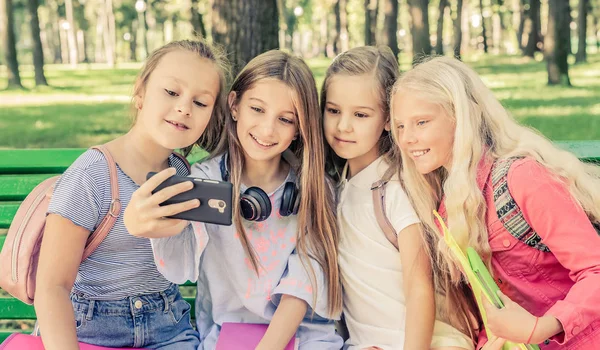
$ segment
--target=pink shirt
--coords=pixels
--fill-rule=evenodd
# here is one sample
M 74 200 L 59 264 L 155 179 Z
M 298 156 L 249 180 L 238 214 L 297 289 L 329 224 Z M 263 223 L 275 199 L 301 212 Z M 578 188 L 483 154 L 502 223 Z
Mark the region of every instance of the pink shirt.
M 600 349 L 600 237 L 590 222 L 582 207 L 573 200 L 565 185 L 555 179 L 547 169 L 531 158 L 525 158 L 514 162 L 509 170 L 507 179 L 510 192 L 527 221 L 551 252 L 544 252 L 528 246 L 511 235 L 499 220 L 495 208 L 491 177 L 492 162 L 484 160 L 480 162 L 477 181 L 484 194 L 487 206 L 486 221 L 492 255 L 491 263 L 494 277 L 502 292 L 535 316 L 551 315 L 559 320 L 565 331 L 539 344 L 541 349 L 548 350 Z M 487 341 L 484 330 L 479 338 L 478 349 Z M 446 215 L 443 203 L 440 207 L 440 214 Z

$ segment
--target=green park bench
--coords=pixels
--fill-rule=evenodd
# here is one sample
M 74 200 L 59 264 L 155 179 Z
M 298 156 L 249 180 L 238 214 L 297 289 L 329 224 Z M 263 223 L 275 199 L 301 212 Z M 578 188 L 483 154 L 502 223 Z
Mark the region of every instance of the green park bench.
M 18 150 L 0 150 L 0 248 L 4 245 L 6 232 L 15 214 L 20 203 L 34 187 L 46 178 L 62 173 L 86 149 L 20 149 Z M 24 332 L 31 331 L 28 327 L 11 328 L 3 329 L 10 320 L 27 320 L 31 323 L 36 317 L 33 306 L 27 305 L 1 291 L 0 292 L 0 343 L 12 333 L 17 331 Z M 600 164 L 600 141 L 571 141 L 569 142 L 557 142 L 558 145 L 574 153 L 583 160 Z M 194 296 L 185 298 L 192 306 L 191 315 L 194 315 Z M 188 283 L 183 286 L 191 288 L 194 284 Z

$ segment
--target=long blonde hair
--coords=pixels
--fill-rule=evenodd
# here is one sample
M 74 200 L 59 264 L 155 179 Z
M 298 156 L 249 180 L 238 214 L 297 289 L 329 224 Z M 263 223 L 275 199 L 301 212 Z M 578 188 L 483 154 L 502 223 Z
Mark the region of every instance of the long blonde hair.
M 338 314 L 342 307 L 341 285 L 337 260 L 337 244 L 339 235 L 334 210 L 334 196 L 328 185 L 325 173 L 324 146 L 324 138 L 321 126 L 317 91 L 315 81 L 311 71 L 303 60 L 278 50 L 271 50 L 252 59 L 238 75 L 230 90 L 236 92 L 237 104 L 245 92 L 252 88 L 259 81 L 265 79 L 276 79 L 286 84 L 293 91 L 292 99 L 298 118 L 298 129 L 299 137 L 291 144 L 290 149 L 300 162 L 295 170 L 298 176 L 300 195 L 300 204 L 297 219 L 297 249 L 303 265 L 310 271 L 313 288 L 313 301 L 316 301 L 316 278 L 312 265 L 308 261 L 309 257 L 315 259 L 324 272 L 328 291 L 328 310 L 332 316 Z M 242 170 L 244 166 L 243 149 L 237 137 L 236 124 L 228 111 L 222 136 L 213 156 L 229 152 L 229 167 L 234 188 L 234 204 L 239 202 Z M 234 206 L 233 211 L 234 224 L 240 235 L 243 247 L 255 270 L 258 271 L 259 265 L 254 251 L 242 225 L 242 219 L 239 206 Z
M 425 238 L 430 244 L 430 252 L 433 262 L 437 285 L 446 295 L 449 310 L 463 310 L 460 319 L 455 319 L 463 330 L 470 330 L 468 312 L 474 313 L 473 304 L 466 301 L 465 288 L 459 268 L 441 237 L 431 212 L 438 208 L 444 196 L 448 226 L 461 247 L 473 247 L 484 259 L 489 267 L 491 255 L 486 224 L 486 202 L 476 180 L 478 165 L 484 156 L 489 161 L 516 156 L 530 156 L 544 166 L 559 180 L 566 184 L 574 200 L 580 204 L 593 222 L 597 222 L 600 217 L 600 168 L 580 161 L 576 156 L 555 146 L 535 130 L 518 124 L 509 114 L 473 70 L 457 59 L 445 57 L 435 57 L 422 62 L 410 71 L 402 75 L 396 83 L 392 95 L 408 92 L 432 103 L 439 104 L 455 124 L 450 171 L 440 168 L 426 175 L 419 174 L 413 160 L 401 151 L 402 166 L 399 170 L 408 195 L 425 228 Z M 395 122 L 392 116 L 392 130 L 396 130 Z M 396 134 L 392 133 L 397 144 Z
M 382 46 L 364 46 L 351 49 L 337 56 L 327 70 L 321 91 L 321 117 L 324 118 L 327 99 L 327 94 L 331 80 L 334 76 L 341 75 L 350 76 L 363 75 L 370 74 L 375 80 L 380 107 L 388 123 L 389 119 L 389 100 L 391 89 L 399 74 L 399 67 L 396 57 L 388 46 L 380 45 Z M 345 160 L 338 157 L 330 146 L 326 143 L 325 147 L 326 153 L 326 169 L 328 173 L 338 180 L 342 170 Z M 396 163 L 397 159 L 397 154 L 392 147 L 392 140 L 389 132 L 384 129 L 378 142 L 379 154 L 385 154 L 388 162 L 392 163 Z
M 229 62 L 226 57 L 225 52 L 220 46 L 208 44 L 205 40 L 201 39 L 195 40 L 186 40 L 174 41 L 164 45 L 152 52 L 146 60 L 137 77 L 134 86 L 132 104 L 132 109 L 135 123 L 137 116 L 138 110 L 135 106 L 137 97 L 144 94 L 150 76 L 154 71 L 163 57 L 170 52 L 178 50 L 186 51 L 196 54 L 199 58 L 203 58 L 211 61 L 214 65 L 220 78 L 220 87 L 211 116 L 210 120 L 204 132 L 195 144 L 206 151 L 210 152 L 216 147 L 219 136 L 222 132 L 224 111 L 226 107 L 226 87 L 228 83 L 231 69 Z M 186 156 L 190 153 L 194 145 L 182 149 L 182 153 Z

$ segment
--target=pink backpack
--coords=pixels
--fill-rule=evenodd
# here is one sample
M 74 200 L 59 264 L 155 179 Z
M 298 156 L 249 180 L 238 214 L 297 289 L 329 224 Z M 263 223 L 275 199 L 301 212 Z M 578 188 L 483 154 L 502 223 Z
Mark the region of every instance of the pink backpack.
M 44 181 L 35 187 L 20 205 L 8 231 L 5 243 L 0 254 L 0 287 L 18 299 L 28 304 L 33 304 L 36 282 L 36 275 L 41 242 L 45 226 L 47 212 L 55 184 L 60 176 L 55 176 Z M 111 188 L 111 206 L 108 213 L 103 219 L 96 229 L 89 237 L 82 257 L 82 261 L 88 258 L 104 239 L 112 228 L 121 211 L 121 203 L 119 197 L 118 183 L 116 165 L 109 151 L 103 146 L 96 146 L 91 148 L 102 152 L 108 163 Z

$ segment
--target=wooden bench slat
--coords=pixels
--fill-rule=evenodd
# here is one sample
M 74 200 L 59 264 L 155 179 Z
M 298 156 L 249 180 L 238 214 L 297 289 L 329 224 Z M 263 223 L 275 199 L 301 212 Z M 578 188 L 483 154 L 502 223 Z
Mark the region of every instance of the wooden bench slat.
M 0 229 L 9 228 L 13 218 L 14 217 L 21 202 L 13 201 L 6 202 L 0 202 Z
M 28 305 L 15 298 L 0 298 L 0 319 L 6 320 L 11 319 L 36 319 L 35 309 L 32 305 Z M 184 300 L 190 304 L 192 308 L 190 315 L 195 315 L 195 297 L 185 297 Z
M 40 183 L 48 178 L 59 174 L 36 174 L 34 175 L 0 175 L 0 201 L 21 201 Z
M 77 159 L 86 149 L 16 149 L 14 150 L 0 150 L 0 174 L 32 174 L 55 173 L 61 173 Z
M 27 305 L 16 299 L 8 298 L 0 298 L 0 319 L 10 320 L 19 319 L 36 319 L 35 312 L 33 306 Z M 17 332 L 26 333 L 31 333 L 32 330 L 13 329 L 15 330 L 4 330 L 0 331 L 0 344 L 13 333 Z M 195 319 L 195 297 L 187 297 L 183 299 L 191 305 L 190 315 L 193 322 Z M 19 315 L 26 315 L 21 317 L 15 317 Z
M 579 158 L 586 161 L 591 161 L 600 162 L 600 140 L 592 140 L 590 141 L 559 141 L 553 142 L 558 146 L 562 148 L 575 154 Z
M 20 149 L 0 150 L 0 174 L 32 174 L 55 173 L 63 173 L 86 149 L 76 148 L 78 149 L 60 149 Z M 208 155 L 203 149 L 195 148 L 187 158 L 190 164 L 204 158 Z
M 33 305 L 28 305 L 24 303 L 17 299 L 11 298 L 0 298 L 0 319 L 36 319 L 35 311 Z

